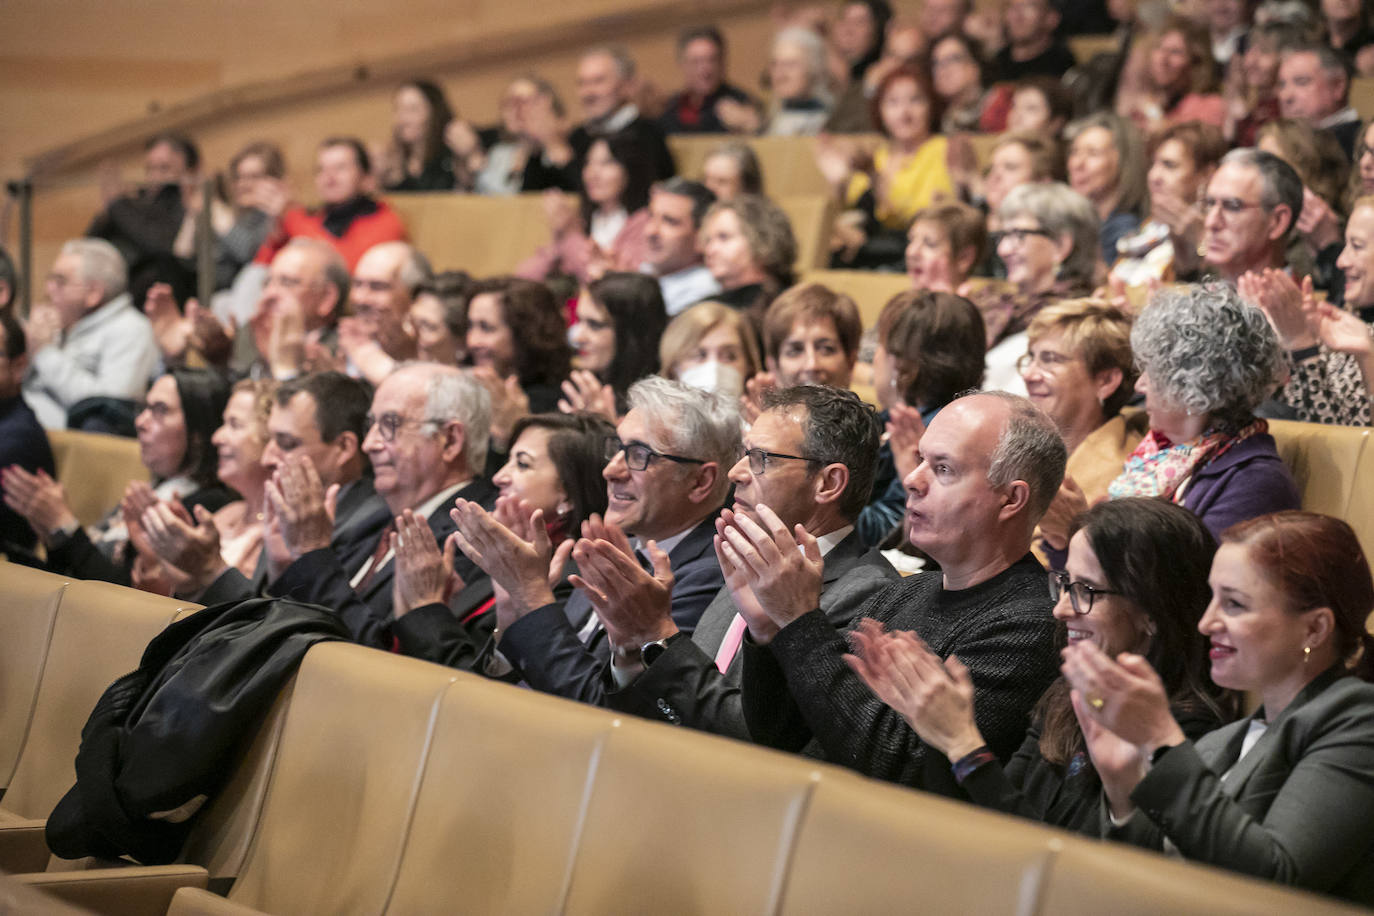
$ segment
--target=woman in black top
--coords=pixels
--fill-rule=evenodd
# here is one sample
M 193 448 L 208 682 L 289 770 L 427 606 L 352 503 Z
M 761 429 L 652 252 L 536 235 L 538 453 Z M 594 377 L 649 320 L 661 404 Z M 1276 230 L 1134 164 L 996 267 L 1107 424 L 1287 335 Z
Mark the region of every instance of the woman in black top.
M 1207 578 L 1217 541 L 1189 511 L 1157 499 L 1129 498 L 1100 504 L 1085 514 L 1071 539 L 1065 573 L 1049 573 L 1051 594 L 1058 599 L 1053 614 L 1066 627 L 1069 643 L 1090 640 L 1111 657 L 1128 650 L 1146 656 L 1161 674 L 1175 715 L 1190 735 L 1200 735 L 1232 719 L 1236 711 L 1234 700 L 1206 679 L 1206 643 L 1195 627 L 1211 596 Z M 1004 766 L 988 749 L 974 721 L 972 682 L 956 657 L 944 664 L 909 633 L 882 633 L 872 624 L 858 633 L 851 664 L 878 696 L 899 712 L 926 743 L 947 755 L 962 793 L 977 804 L 1063 827 L 1096 834 L 1102 789 L 1071 704 L 1069 683 L 1061 677 L 1040 698 L 1024 743 Z

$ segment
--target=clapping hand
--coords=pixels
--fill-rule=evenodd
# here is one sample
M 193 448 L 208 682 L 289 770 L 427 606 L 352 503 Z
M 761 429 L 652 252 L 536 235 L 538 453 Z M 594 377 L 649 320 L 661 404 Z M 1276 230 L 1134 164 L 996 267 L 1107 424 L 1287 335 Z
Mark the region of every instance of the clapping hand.
M 418 607 L 430 604 L 445 603 L 464 586 L 453 568 L 457 548 L 455 535 L 448 537 L 441 551 L 434 535 L 426 520 L 417 516 L 412 510 L 407 509 L 395 519 L 395 530 L 391 535 L 391 547 L 394 552 L 393 615 L 398 618 Z
M 337 484 L 325 489 L 313 464 L 308 458 L 297 454 L 288 454 L 266 484 L 266 492 L 283 544 L 292 562 L 310 551 L 330 547 L 338 490 Z
M 41 468 L 34 474 L 17 465 L 13 465 L 0 472 L 0 487 L 3 487 L 5 504 L 26 520 L 44 543 L 49 543 L 54 533 L 79 523 L 67 504 L 64 488 Z
M 586 412 L 600 415 L 615 423 L 617 419 L 615 392 L 611 387 L 602 383 L 592 371 L 579 369 L 573 371 L 568 379 L 562 382 L 561 388 L 565 396 L 558 401 L 558 409 L 564 413 Z
M 203 590 L 228 568 L 221 554 L 220 534 L 209 511 L 202 506 L 196 506 L 194 519 L 179 502 L 168 503 L 159 501 L 146 507 L 140 517 L 140 524 L 156 557 L 178 575 L 177 589 L 190 593 Z
M 740 399 L 740 407 L 741 417 L 744 422 L 751 425 L 755 422 L 762 411 L 763 398 L 767 392 L 778 387 L 778 383 L 775 375 L 772 371 L 758 372 L 746 381 L 744 391 Z
M 817 540 L 799 523 L 791 533 L 774 512 L 764 504 L 754 506 L 759 522 L 742 513 L 726 509 L 717 520 L 716 550 L 725 579 L 757 643 L 766 643 L 783 627 L 819 606 L 823 569 L 823 562 Z
M 633 550 L 603 538 L 578 540 L 572 554 L 580 572 L 570 577 L 570 582 L 586 593 L 606 630 L 611 644 L 617 648 L 635 650 L 646 643 L 666 638 L 679 630 L 671 617 L 671 595 L 674 578 L 667 554 L 653 541 L 648 542 L 647 551 L 653 567 L 652 575 L 641 567 Z
M 1286 349 L 1293 350 L 1316 345 L 1316 339 L 1307 322 L 1304 302 L 1314 296 L 1311 277 L 1304 277 L 1301 288 L 1285 271 L 1268 268 L 1261 271 L 1251 271 L 1242 275 L 1237 282 L 1238 291 L 1245 300 L 1263 311 Z
M 887 439 L 891 449 L 898 480 L 905 480 L 919 463 L 919 444 L 925 430 L 925 424 L 917 408 L 898 402 L 889 409 L 889 419 L 886 425 Z
M 967 669 L 955 656 L 943 661 L 909 630 L 885 633 L 881 625 L 872 619 L 864 619 L 850 634 L 855 651 L 844 659 L 878 697 L 902 716 L 924 742 L 937 749 L 953 762 L 986 744 L 974 720 L 974 685 Z
M 527 521 L 528 539 L 522 538 L 476 503 L 458 498 L 450 515 L 456 526 L 455 540 L 457 547 L 490 576 L 495 586 L 504 591 L 505 597 L 497 602 L 498 628 L 502 629 L 536 608 L 552 603 L 554 599 L 548 576 L 553 553 L 541 510 L 532 510 Z

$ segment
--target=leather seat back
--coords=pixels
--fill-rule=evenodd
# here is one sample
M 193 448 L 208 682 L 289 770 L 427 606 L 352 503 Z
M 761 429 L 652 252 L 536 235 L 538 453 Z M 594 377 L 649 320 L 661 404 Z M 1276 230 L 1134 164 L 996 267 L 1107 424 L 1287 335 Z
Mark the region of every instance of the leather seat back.
M 91 525 L 105 517 L 122 499 L 127 484 L 134 480 L 148 481 L 150 473 L 142 461 L 137 440 L 113 435 L 72 430 L 48 430 L 48 439 L 54 455 L 58 481 L 65 487 L 68 505 L 82 525 Z
M 231 902 L 271 913 L 382 913 L 392 890 L 443 697 L 454 677 L 452 670 L 346 643 L 322 643 L 309 650 L 298 672 L 257 831 L 240 874 L 230 893 Z
M 67 587 L 58 611 L 26 741 L 3 802 L 6 809 L 23 817 L 44 818 L 75 781 L 74 761 L 80 744 L 80 733 L 99 697 L 113 681 L 136 668 L 148 642 L 188 604 L 113 584 L 75 580 Z
M 68 584 L 67 578 L 9 563 L 0 563 L 0 579 L 4 584 L 4 596 L 0 603 L 0 790 L 7 786 L 14 771 L 29 727 L 60 603 Z

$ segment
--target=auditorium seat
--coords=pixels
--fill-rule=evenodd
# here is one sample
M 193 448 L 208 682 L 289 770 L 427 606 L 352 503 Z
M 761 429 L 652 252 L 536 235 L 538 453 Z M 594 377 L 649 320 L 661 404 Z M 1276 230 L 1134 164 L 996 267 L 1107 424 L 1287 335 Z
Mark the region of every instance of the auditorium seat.
M 902 900 L 912 909 L 938 913 L 1030 913 L 1059 840 L 1058 834 L 1031 824 L 982 811 L 961 803 L 882 784 L 828 769 L 807 806 L 783 895 L 781 915 L 890 912 Z
M 1344 519 L 1355 528 L 1367 556 L 1374 556 L 1374 505 L 1370 501 L 1369 491 L 1374 487 L 1374 447 L 1369 446 L 1370 428 L 1289 421 L 1269 420 L 1269 429 L 1275 440 L 1280 455 L 1292 473 L 1299 489 L 1302 508 Z
M 562 910 L 589 796 L 608 737 L 619 728 L 619 718 L 597 709 L 463 673 L 444 696 L 399 875 L 387 912 L 397 914 L 436 913 L 460 907 L 474 913 L 550 913 Z
M 628 719 L 610 737 L 598 763 L 564 914 L 629 912 L 766 914 L 775 912 L 788 869 L 797 829 L 819 775 L 815 762 L 664 724 Z
M 290 701 L 257 832 L 228 899 L 242 909 L 225 911 L 222 900 L 205 891 L 178 891 L 169 913 L 253 912 L 381 914 L 393 889 L 441 704 L 455 671 L 341 642 L 314 646 L 302 663 Z M 476 837 L 457 839 L 457 854 Z
M 818 269 L 805 271 L 800 278 L 802 282 L 817 282 L 838 293 L 842 293 L 853 299 L 858 307 L 865 329 L 875 327 L 883 307 L 897 294 L 911 289 L 911 280 L 904 274 L 871 271 Z
M 1357 112 L 1364 122 L 1374 117 L 1374 77 L 1362 76 L 1356 76 L 1351 81 L 1349 93 L 1349 103 Z
M 796 194 L 774 197 L 775 201 L 788 217 L 797 244 L 796 270 L 803 271 L 823 267 L 830 261 L 830 240 L 836 208 L 831 196 L 821 194 Z
M 437 192 L 397 194 L 386 197 L 387 202 L 402 218 L 411 241 L 426 253 L 436 270 L 462 269 L 479 278 L 512 273 L 521 262 L 551 240 L 541 194 L 524 194 L 498 197 Z
M 91 525 L 101 520 L 119 503 L 129 482 L 136 480 L 147 481 L 150 475 L 142 461 L 137 440 L 111 435 L 70 430 L 48 430 L 47 435 L 53 452 L 58 481 L 65 488 L 68 506 L 83 525 Z
M 0 600 L 0 791 L 7 787 L 14 771 L 32 715 L 60 603 L 68 584 L 67 578 L 9 563 L 0 562 L 0 579 L 5 585 Z
M 31 722 L 9 786 L 0 805 L 0 869 L 16 872 L 42 871 L 49 857 L 42 836 L 43 823 L 55 804 L 75 782 L 74 760 L 80 743 L 80 732 L 100 695 L 117 678 L 135 669 L 147 643 L 186 607 L 186 603 L 107 583 L 72 581 L 62 597 L 34 703 Z

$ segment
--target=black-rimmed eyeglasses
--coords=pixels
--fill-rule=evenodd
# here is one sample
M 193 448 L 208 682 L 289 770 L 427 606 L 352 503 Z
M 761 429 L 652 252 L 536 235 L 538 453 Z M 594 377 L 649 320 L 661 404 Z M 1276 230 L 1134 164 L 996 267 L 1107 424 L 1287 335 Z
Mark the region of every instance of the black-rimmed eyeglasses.
M 819 463 L 818 459 L 768 451 L 761 448 L 744 449 L 740 455 L 748 459 L 750 471 L 753 475 L 761 476 L 766 473 L 770 461 L 779 460 L 796 460 L 811 463 Z
M 636 442 L 624 443 L 617 437 L 611 436 L 604 440 L 604 458 L 608 462 L 614 459 L 618 453 L 624 452 L 626 464 L 631 471 L 644 471 L 653 459 L 666 459 L 677 463 L 704 464 L 704 460 L 658 452 L 644 444 Z
M 1120 595 L 1121 591 L 1098 588 L 1079 581 L 1072 581 L 1066 572 L 1051 571 L 1048 575 L 1049 594 L 1052 601 L 1057 602 L 1064 591 L 1068 591 L 1071 606 L 1075 614 L 1084 615 L 1090 613 L 1096 595 Z
M 440 425 L 446 421 L 435 418 L 423 418 L 419 419 L 405 418 L 398 414 L 389 412 L 375 418 L 371 413 L 366 415 L 364 423 L 364 437 L 376 425 L 383 440 L 387 442 L 393 442 L 399 430 L 404 426 L 432 424 Z

